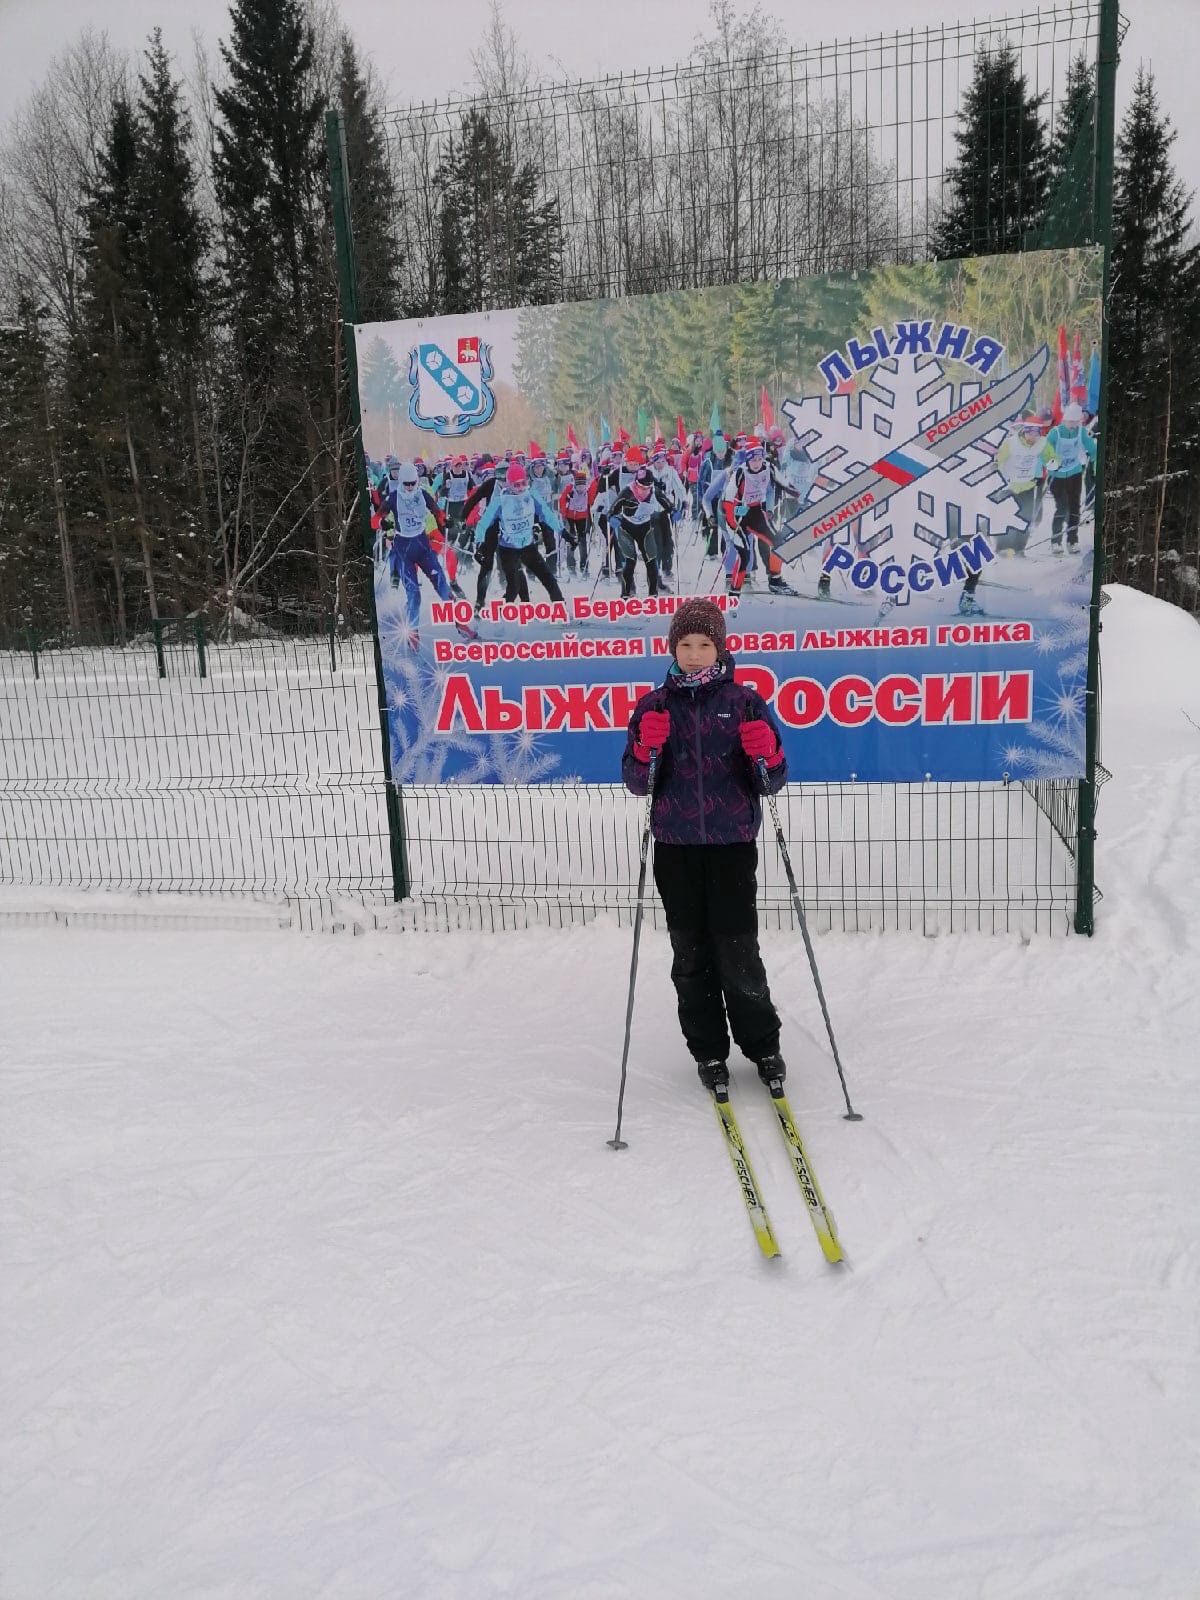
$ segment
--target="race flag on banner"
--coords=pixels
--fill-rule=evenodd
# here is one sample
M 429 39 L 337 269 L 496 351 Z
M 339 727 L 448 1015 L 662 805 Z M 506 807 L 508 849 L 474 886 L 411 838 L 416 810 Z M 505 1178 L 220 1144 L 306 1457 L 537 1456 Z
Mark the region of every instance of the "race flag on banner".
M 761 416 L 764 429 L 769 432 L 774 425 L 774 414 L 766 386 L 763 386 L 761 393 Z
M 639 406 L 637 414 L 637 420 L 638 442 L 644 444 L 649 424 L 649 418 L 645 408 L 643 406 Z
M 1100 402 L 1101 372 L 1100 356 L 1097 344 L 1093 342 L 1088 378 L 1086 408 L 1089 414 L 1093 416 L 1098 415 Z
M 606 416 L 602 413 L 600 416 L 601 440 L 604 444 L 610 442 L 612 437 L 610 429 L 610 425 Z
M 718 405 L 714 402 L 710 417 L 710 432 L 714 434 L 720 430 L 720 424 L 719 409 Z
M 569 425 L 567 431 L 567 443 L 569 448 L 574 452 L 578 452 L 579 448 L 579 444 L 572 425 Z
M 682 415 L 677 416 L 677 427 L 676 436 L 680 445 L 686 445 L 687 441 L 687 436 Z

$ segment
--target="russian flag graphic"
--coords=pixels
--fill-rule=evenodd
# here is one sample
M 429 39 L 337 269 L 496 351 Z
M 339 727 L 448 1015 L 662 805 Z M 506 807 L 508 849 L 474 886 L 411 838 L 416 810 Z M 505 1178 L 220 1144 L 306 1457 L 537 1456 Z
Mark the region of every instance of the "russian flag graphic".
M 902 448 L 893 451 L 873 464 L 872 469 L 902 487 L 906 487 L 940 464 L 938 456 L 911 441 Z

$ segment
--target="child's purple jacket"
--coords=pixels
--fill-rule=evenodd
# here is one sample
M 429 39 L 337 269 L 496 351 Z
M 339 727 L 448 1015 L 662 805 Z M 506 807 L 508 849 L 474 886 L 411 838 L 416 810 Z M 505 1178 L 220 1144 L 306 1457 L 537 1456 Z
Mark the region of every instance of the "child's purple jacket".
M 781 745 L 780 729 L 766 703 L 755 690 L 734 681 L 732 657 L 724 657 L 721 677 L 693 690 L 671 674 L 662 686 L 641 697 L 631 718 L 622 767 L 623 782 L 636 795 L 646 795 L 650 766 L 634 753 L 642 716 L 648 710 L 667 710 L 671 720 L 670 738 L 659 757 L 651 819 L 653 836 L 661 844 L 728 844 L 754 842 L 761 824 L 761 777 L 741 747 L 738 728 L 741 721 L 766 720 Z M 767 772 L 769 793 L 777 792 L 787 781 L 787 759 L 781 758 Z

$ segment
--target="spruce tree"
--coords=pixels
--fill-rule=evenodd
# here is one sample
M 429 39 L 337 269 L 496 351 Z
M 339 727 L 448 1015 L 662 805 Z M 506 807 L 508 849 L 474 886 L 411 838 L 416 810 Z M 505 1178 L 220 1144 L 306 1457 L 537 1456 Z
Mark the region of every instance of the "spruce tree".
M 363 321 L 387 321 L 401 316 L 399 281 L 401 262 L 394 229 L 397 195 L 378 121 L 370 102 L 369 86 L 360 68 L 353 40 L 343 33 L 340 48 L 338 93 L 345 138 L 357 275 L 361 299 L 360 312 Z
M 326 504 L 337 469 L 327 425 L 332 408 L 329 357 L 336 321 L 333 278 L 322 248 L 327 208 L 321 102 L 314 72 L 314 38 L 301 0 L 233 0 L 230 40 L 221 46 L 230 81 L 215 93 L 217 112 L 214 177 L 223 234 L 221 270 L 224 305 L 236 359 L 232 428 L 242 437 L 231 440 L 226 499 L 236 498 L 239 519 L 227 550 L 227 607 L 240 606 L 247 590 L 261 603 L 294 605 L 298 594 L 312 592 L 313 564 L 322 589 L 329 530 Z
M 1086 53 L 1082 51 L 1070 62 L 1064 94 L 1057 111 L 1051 145 L 1048 155 L 1048 175 L 1051 195 L 1057 190 L 1073 166 L 1072 157 L 1082 137 L 1089 160 L 1094 114 L 1094 71 Z M 1089 193 L 1087 204 L 1090 212 L 1091 198 Z
M 538 170 L 531 161 L 517 165 L 482 110 L 472 110 L 463 117 L 459 134 L 434 177 L 439 194 L 439 311 L 460 312 L 544 303 L 561 297 L 561 224 L 556 200 L 541 197 Z
M 313 327 L 309 294 L 316 268 L 315 214 L 319 201 L 323 154 L 321 139 L 322 110 L 313 81 L 314 38 L 299 0 L 233 0 L 230 43 L 220 45 L 230 82 L 214 94 L 219 115 L 213 173 L 224 231 L 224 273 L 227 298 L 251 369 L 274 373 L 283 361 L 303 366 Z
M 84 271 L 79 293 L 80 327 L 69 354 L 66 385 L 73 449 L 65 453 L 64 470 L 81 524 L 89 530 L 118 634 L 137 618 L 126 592 L 126 574 L 141 569 L 150 616 L 158 616 L 160 605 L 181 611 L 208 588 L 205 541 L 193 542 L 198 508 L 203 517 L 205 488 L 199 444 L 195 384 L 203 333 L 202 259 L 207 239 L 195 196 L 195 174 L 187 151 L 191 127 L 159 33 L 152 36 L 136 108 L 119 96 L 85 211 Z
M 115 101 L 106 139 L 97 159 L 97 176 L 84 209 L 83 273 L 78 294 L 78 327 L 68 350 L 66 393 L 68 427 L 64 441 L 62 476 L 73 522 L 85 532 L 110 581 L 111 614 L 122 634 L 126 625 L 125 573 L 140 564 L 150 618 L 159 617 L 156 559 L 160 553 L 147 504 L 146 441 L 155 434 L 153 379 L 154 341 L 136 267 L 147 223 L 141 176 L 142 149 L 139 125 L 129 102 L 121 95 Z
M 1200 365 L 1196 353 L 1200 322 L 1200 258 L 1192 237 L 1191 196 L 1176 174 L 1170 153 L 1176 134 L 1159 106 L 1152 73 L 1141 69 L 1117 142 L 1110 318 L 1108 542 L 1119 576 L 1156 591 L 1173 551 L 1177 559 L 1195 500 L 1193 461 L 1200 420 Z
M 1006 43 L 978 55 L 973 78 L 965 96 L 956 138 L 959 156 L 946 175 L 948 201 L 933 234 L 932 249 L 937 260 L 1018 251 L 1043 220 L 1048 192 L 1048 155 L 1041 113 L 1044 97 L 1031 94 L 1014 48 Z
M 1070 62 L 1065 93 L 1057 112 L 1049 158 L 1048 192 L 1045 217 L 1030 245 L 1043 249 L 1070 248 L 1092 232 L 1095 201 L 1094 184 L 1094 144 L 1095 112 L 1094 71 L 1083 51 Z
M 141 222 L 137 238 L 130 242 L 133 265 L 145 302 L 158 362 L 171 374 L 195 364 L 202 340 L 205 287 L 202 270 L 209 237 L 198 206 L 195 171 L 189 152 L 192 125 L 177 81 L 173 78 L 160 29 L 155 29 L 146 55 L 147 69 L 139 78 L 138 118 L 141 158 L 138 174 Z
M 159 29 L 154 31 L 146 55 L 146 69 L 139 78 L 138 120 L 140 157 L 137 173 L 140 226 L 130 245 L 130 265 L 144 316 L 143 368 L 153 403 L 148 412 L 145 446 L 172 555 L 171 568 L 185 608 L 211 590 L 213 560 L 207 467 L 201 442 L 199 385 L 205 334 L 206 287 L 203 266 L 208 243 L 207 227 L 199 211 L 195 170 L 190 156 L 191 124 L 179 84 L 173 77 Z
M 21 646 L 28 626 L 45 633 L 70 612 L 72 550 L 66 549 L 67 563 L 63 565 L 53 492 L 58 470 L 46 417 L 44 384 L 47 362 L 45 337 L 31 301 L 23 295 L 13 324 L 0 327 L 0 630 L 16 630 L 14 642 Z
M 407 404 L 408 390 L 406 375 L 402 372 L 391 346 L 383 339 L 376 336 L 365 351 L 360 376 L 360 384 L 364 406 L 378 417 L 386 417 L 390 411 L 399 414 Z

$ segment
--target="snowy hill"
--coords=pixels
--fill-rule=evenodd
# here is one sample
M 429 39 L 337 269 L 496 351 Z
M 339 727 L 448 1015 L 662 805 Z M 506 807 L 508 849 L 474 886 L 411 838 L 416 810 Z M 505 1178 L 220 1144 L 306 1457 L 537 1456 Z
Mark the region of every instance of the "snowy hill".
M 611 926 L 499 935 L 325 937 L 280 933 L 0 931 L 5 1306 L 0 1324 L 0 1591 L 6 1600 L 233 1599 L 795 1600 L 1184 1600 L 1200 1592 L 1200 1243 L 1200 1072 L 1200 630 L 1191 617 L 1123 589 L 1104 614 L 1105 717 L 1097 876 L 1104 893 L 1095 940 L 829 935 L 816 949 L 861 1125 L 847 1125 L 802 946 L 793 935 L 763 939 L 783 1015 L 792 1102 L 850 1258 L 849 1270 L 822 1261 L 766 1099 L 746 1065 L 735 1065 L 734 1097 L 784 1257 L 760 1259 L 707 1099 L 696 1086 L 675 1023 L 665 935 L 645 936 L 623 1153 L 610 1151 L 630 935 Z

